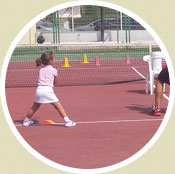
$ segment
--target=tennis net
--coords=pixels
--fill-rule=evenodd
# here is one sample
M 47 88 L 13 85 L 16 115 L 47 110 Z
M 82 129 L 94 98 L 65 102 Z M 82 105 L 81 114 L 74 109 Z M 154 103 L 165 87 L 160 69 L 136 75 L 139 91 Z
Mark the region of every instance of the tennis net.
M 36 67 L 35 63 L 35 59 L 41 56 L 42 53 L 47 50 L 50 50 L 54 52 L 56 60 L 55 68 L 59 69 L 58 70 L 59 76 L 59 82 L 57 86 L 85 85 L 95 85 L 112 84 L 128 82 L 143 80 L 139 73 L 146 76 L 148 69 L 148 64 L 143 61 L 143 56 L 148 54 L 153 51 L 160 51 L 159 45 L 155 44 L 62 44 L 58 45 L 17 45 L 12 54 L 9 63 L 7 70 L 6 77 L 6 87 L 33 87 L 37 86 L 39 68 Z M 134 72 L 133 68 L 136 70 Z

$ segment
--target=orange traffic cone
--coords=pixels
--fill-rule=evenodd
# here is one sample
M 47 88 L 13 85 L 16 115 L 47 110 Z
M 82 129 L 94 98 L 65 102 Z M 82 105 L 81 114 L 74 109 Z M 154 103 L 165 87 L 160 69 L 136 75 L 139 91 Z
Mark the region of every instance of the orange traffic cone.
M 54 125 L 56 123 L 54 121 L 50 120 L 46 120 L 42 123 L 45 125 Z

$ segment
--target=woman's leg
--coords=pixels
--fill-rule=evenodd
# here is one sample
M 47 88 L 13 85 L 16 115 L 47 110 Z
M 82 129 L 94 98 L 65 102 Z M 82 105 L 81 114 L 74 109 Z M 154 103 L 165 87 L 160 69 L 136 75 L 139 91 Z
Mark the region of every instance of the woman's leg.
M 155 96 L 155 104 L 157 108 L 161 108 L 161 101 L 163 94 L 163 86 L 162 81 L 161 83 L 158 79 L 156 82 Z

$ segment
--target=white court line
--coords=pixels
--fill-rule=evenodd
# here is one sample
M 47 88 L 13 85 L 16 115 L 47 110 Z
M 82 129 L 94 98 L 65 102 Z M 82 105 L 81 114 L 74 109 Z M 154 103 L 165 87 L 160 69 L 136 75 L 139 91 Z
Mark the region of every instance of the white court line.
M 137 70 L 133 67 L 131 67 L 136 73 L 144 79 L 146 80 L 146 78 Z
M 92 124 L 107 123 L 115 123 L 130 122 L 146 122 L 157 121 L 161 121 L 164 119 L 142 119 L 138 120 L 119 120 L 105 121 L 88 121 L 76 122 L 76 124 Z M 39 123 L 37 124 L 33 124 L 33 126 L 39 126 L 44 124 Z M 63 125 L 66 123 L 56 123 L 53 125 Z M 22 124 L 18 124 L 14 126 L 19 127 L 24 126 Z
M 144 79 L 146 79 L 140 72 L 133 67 L 131 67 L 136 73 Z M 167 95 L 163 94 L 163 97 L 168 100 L 169 100 L 169 97 Z M 152 86 L 155 88 L 155 85 Z

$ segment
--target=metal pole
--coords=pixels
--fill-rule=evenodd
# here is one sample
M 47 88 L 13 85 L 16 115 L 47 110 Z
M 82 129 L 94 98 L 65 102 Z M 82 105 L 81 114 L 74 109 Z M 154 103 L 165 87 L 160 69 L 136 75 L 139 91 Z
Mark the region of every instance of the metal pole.
M 101 41 L 105 42 L 104 41 L 104 8 L 102 7 L 100 7 L 101 21 Z
M 129 44 L 131 40 L 130 37 L 130 27 L 131 29 L 130 24 L 130 19 L 132 18 L 128 17 L 128 34 Z
M 74 7 L 72 7 L 72 30 L 74 33 Z
M 123 28 L 123 24 L 122 26 L 123 22 L 122 12 L 120 12 L 120 19 L 121 29 L 122 32 Z
M 55 43 L 55 20 L 54 13 L 52 13 L 52 18 L 53 30 L 53 43 Z
M 151 55 L 152 51 L 152 44 L 149 44 L 149 55 Z
M 128 42 L 127 39 L 127 16 L 125 14 L 125 32 L 126 44 Z
M 58 43 L 57 30 L 58 26 L 57 25 L 57 13 L 56 12 L 54 13 L 55 19 L 55 31 L 56 43 Z
M 58 43 L 60 43 L 60 29 L 59 16 L 59 12 L 57 10 L 57 33 Z
M 29 29 L 29 42 L 31 45 L 32 40 L 31 42 L 31 29 Z
M 119 43 L 119 30 L 117 28 L 117 43 Z
M 117 36 L 117 43 L 119 43 L 119 27 L 117 27 L 121 25 L 118 24 L 118 20 L 120 24 L 120 21 L 118 19 L 118 14 L 116 20 L 116 24 Z

